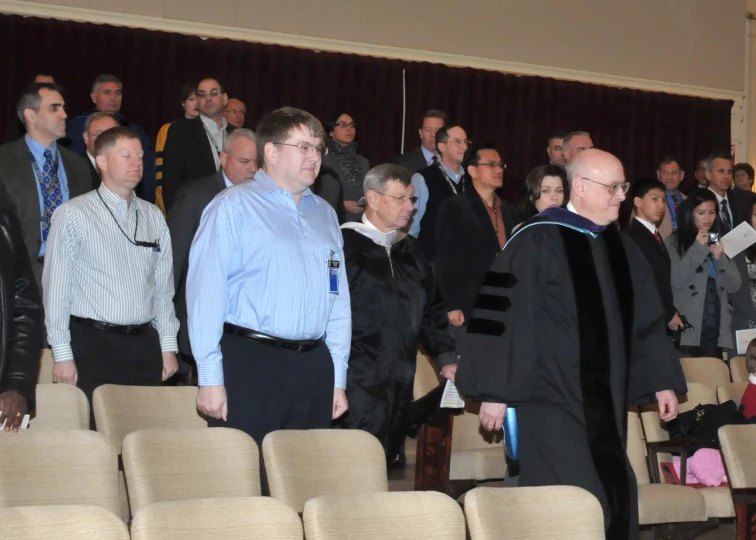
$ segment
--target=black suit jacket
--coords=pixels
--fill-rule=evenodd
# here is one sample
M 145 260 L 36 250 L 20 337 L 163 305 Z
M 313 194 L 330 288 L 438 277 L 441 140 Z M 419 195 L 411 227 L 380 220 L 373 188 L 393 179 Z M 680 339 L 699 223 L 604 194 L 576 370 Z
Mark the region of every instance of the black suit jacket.
M 466 321 L 471 320 L 473 308 L 484 279 L 495 259 L 501 250 L 492 222 L 482 200 L 475 189 L 471 185 L 467 190 L 445 200 L 440 207 L 435 229 L 436 253 L 435 260 L 437 279 L 444 303 L 447 311 L 462 310 Z M 512 235 L 512 229 L 517 225 L 517 214 L 515 208 L 502 200 L 502 215 L 507 239 Z
M 182 118 L 171 124 L 163 151 L 162 182 L 162 193 L 166 210 L 170 209 L 181 185 L 198 178 L 202 178 L 212 175 L 217 172 L 214 157 L 215 149 L 211 146 L 200 116 L 193 119 Z M 228 124 L 227 133 L 233 131 L 234 127 Z
M 38 255 L 42 241 L 40 224 L 42 219 L 36 179 L 30 160 L 28 147 L 23 137 L 16 141 L 0 146 L 0 197 L 9 203 L 21 223 L 25 245 L 30 258 L 37 283 L 41 286 L 42 264 L 37 262 Z M 88 192 L 93 188 L 87 160 L 58 144 L 62 163 L 67 179 L 70 199 Z
M 199 226 L 203 211 L 216 195 L 226 188 L 221 170 L 208 177 L 196 179 L 183 185 L 179 190 L 172 205 L 167 214 L 167 223 L 171 236 L 173 259 L 175 293 L 176 315 L 180 322 L 180 328 L 178 337 L 180 351 L 185 354 L 191 355 L 191 348 L 187 328 L 186 281 L 190 249 L 195 234 Z
M 428 166 L 424 155 L 420 146 L 413 151 L 398 155 L 393 158 L 393 163 L 403 166 L 409 170 L 413 174 Z
M 97 169 L 92 163 L 87 155 L 85 158 L 89 167 L 90 176 L 92 179 L 92 189 L 96 189 L 100 186 L 101 180 L 100 174 Z
M 664 243 L 659 243 L 651 232 L 641 223 L 637 219 L 633 219 L 625 231 L 626 235 L 636 243 L 646 258 L 651 268 L 656 281 L 665 315 L 665 319 L 667 323 L 674 317 L 676 310 L 673 301 L 673 295 L 671 285 L 671 267 L 670 256 Z

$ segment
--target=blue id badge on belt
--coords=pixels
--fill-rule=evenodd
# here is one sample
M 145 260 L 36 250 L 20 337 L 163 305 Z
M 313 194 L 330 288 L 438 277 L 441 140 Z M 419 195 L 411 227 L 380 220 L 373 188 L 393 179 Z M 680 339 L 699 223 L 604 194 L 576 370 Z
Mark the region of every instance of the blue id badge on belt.
M 333 259 L 334 252 L 331 252 L 331 257 L 327 263 L 328 268 L 329 284 L 329 293 L 334 294 L 338 294 L 339 292 L 338 286 L 339 276 L 340 261 Z

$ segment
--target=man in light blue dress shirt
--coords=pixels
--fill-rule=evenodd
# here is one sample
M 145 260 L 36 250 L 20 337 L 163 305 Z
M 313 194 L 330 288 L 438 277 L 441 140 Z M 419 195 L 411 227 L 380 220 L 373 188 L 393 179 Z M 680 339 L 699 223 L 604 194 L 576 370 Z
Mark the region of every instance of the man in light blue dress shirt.
M 229 188 L 214 199 L 205 211 L 190 251 L 186 292 L 189 336 L 198 371 L 197 408 L 209 417 L 209 425 L 233 427 L 247 432 L 261 445 L 266 434 L 277 429 L 327 428 L 348 409 L 345 390 L 351 335 L 350 299 L 343 259 L 343 241 L 334 209 L 310 190 L 321 166 L 325 134 L 319 121 L 307 112 L 285 106 L 262 119 L 257 129 L 258 151 L 262 164 L 253 181 Z

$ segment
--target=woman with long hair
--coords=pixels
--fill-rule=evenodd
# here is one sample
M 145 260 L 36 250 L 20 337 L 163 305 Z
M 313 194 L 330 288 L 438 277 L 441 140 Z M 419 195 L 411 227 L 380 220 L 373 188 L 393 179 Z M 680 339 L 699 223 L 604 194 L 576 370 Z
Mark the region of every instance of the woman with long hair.
M 714 193 L 705 189 L 696 189 L 680 206 L 678 217 L 678 229 L 665 241 L 671 260 L 671 281 L 675 306 L 693 328 L 686 331 L 681 335 L 680 356 L 722 358 L 722 350 L 734 348 L 731 327 L 732 318 L 728 295 L 736 293 L 741 286 L 741 277 L 736 265 L 724 252 L 724 244 L 718 233 L 718 205 Z
M 565 171 L 559 166 L 549 164 L 536 167 L 526 175 L 523 193 L 518 208 L 519 222 L 524 222 L 547 208 L 557 206 L 562 206 L 569 200 L 569 189 Z

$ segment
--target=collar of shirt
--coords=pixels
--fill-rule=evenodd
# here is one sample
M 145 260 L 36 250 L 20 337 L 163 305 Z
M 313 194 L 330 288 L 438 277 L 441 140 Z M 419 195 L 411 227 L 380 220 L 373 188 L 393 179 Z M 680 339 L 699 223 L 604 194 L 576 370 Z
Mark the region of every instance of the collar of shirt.
M 657 230 L 656 225 L 644 219 L 639 217 L 636 214 L 635 219 L 647 228 L 651 233 L 655 235 L 657 232 Z
M 227 122 L 225 118 L 222 118 L 221 125 L 222 126 L 218 127 L 215 121 L 203 115 L 200 115 L 200 119 L 210 132 L 214 134 L 227 129 Z
M 433 158 L 438 156 L 436 156 L 436 154 L 421 145 L 421 150 L 427 164 L 430 165 L 433 163 Z
M 132 213 L 136 212 L 137 203 L 136 202 L 137 198 L 132 191 L 131 204 L 107 188 L 103 181 L 98 188 L 99 193 L 106 205 L 113 210 L 121 214 L 128 213 L 126 212 Z
M 566 209 L 573 213 L 578 214 L 578 213 L 571 201 L 570 200 L 566 206 Z
M 458 172 L 454 172 L 450 169 L 442 162 L 439 159 L 439 162 L 443 168 L 455 183 L 459 183 L 464 173 L 464 169 L 460 164 Z
M 87 156 L 92 165 L 96 170 L 97 168 L 96 161 L 94 157 L 87 150 Z
M 45 159 L 44 154 L 45 150 L 50 150 L 53 155 L 53 159 L 56 159 L 57 155 L 57 144 L 55 140 L 49 147 L 45 147 L 40 143 L 33 139 L 27 134 L 25 138 L 26 143 L 33 156 L 37 162 L 44 163 Z
M 222 174 L 224 182 L 227 188 L 229 188 L 233 186 L 234 184 L 230 181 L 225 173 L 225 171 L 222 171 Z
M 378 231 L 379 229 L 372 224 L 367 217 L 366 213 L 363 213 L 362 217 L 361 218 L 362 223 L 364 224 L 371 229 L 374 230 Z
M 721 196 L 717 193 L 710 187 L 708 189 L 713 193 L 714 193 L 717 200 L 717 204 L 721 206 L 721 202 L 723 199 L 728 200 L 729 205 L 729 201 L 727 197 L 727 192 L 725 192 L 725 197 Z
M 256 173 L 254 179 L 241 185 L 245 185 L 255 192 L 262 194 L 277 192 L 289 192 L 280 186 L 261 168 Z M 302 194 L 302 200 L 308 199 L 313 201 L 317 204 L 319 204 L 317 197 L 313 197 L 313 191 L 308 187 Z
M 749 380 L 752 384 L 756 385 L 756 374 L 749 374 Z

